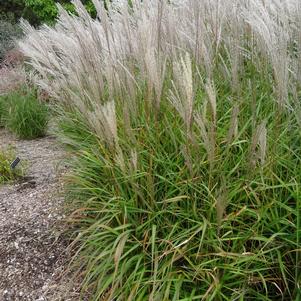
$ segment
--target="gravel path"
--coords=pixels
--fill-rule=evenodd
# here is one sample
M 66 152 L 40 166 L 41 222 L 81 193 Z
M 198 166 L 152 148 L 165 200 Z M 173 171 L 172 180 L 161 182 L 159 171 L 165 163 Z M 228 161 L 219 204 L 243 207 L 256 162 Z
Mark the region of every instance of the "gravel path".
M 62 161 L 64 154 L 57 145 L 55 139 L 51 137 L 29 141 L 17 140 L 4 130 L 0 130 L 0 147 L 10 144 L 16 147 L 18 156 L 28 165 L 25 182 L 12 185 L 0 186 L 0 301 L 33 300 L 37 301 L 52 300 L 79 300 L 78 295 L 67 285 L 63 275 L 65 269 L 68 256 L 66 249 L 67 244 L 59 234 L 59 221 L 63 218 L 61 206 L 63 202 L 60 192 L 62 188 L 59 179 L 63 172 Z

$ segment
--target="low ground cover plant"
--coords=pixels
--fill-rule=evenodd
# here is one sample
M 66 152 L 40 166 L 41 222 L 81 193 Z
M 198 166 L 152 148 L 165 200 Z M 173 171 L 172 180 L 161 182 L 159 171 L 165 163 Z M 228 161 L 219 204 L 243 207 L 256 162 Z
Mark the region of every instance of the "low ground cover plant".
M 27 87 L 23 87 L 0 97 L 0 103 L 3 108 L 2 112 L 2 124 L 14 133 L 20 138 L 25 139 L 32 139 L 44 136 L 46 132 L 47 128 L 48 118 L 48 110 L 46 104 L 38 100 L 36 91 L 32 90 Z
M 11 163 L 16 159 L 15 150 L 11 147 L 3 148 L 5 147 L 1 146 L 0 151 L 0 184 L 2 184 L 6 182 L 10 182 L 15 180 L 19 178 L 23 175 L 23 172 L 21 168 L 11 168 Z
M 296 300 L 300 297 L 300 253 L 301 145 L 300 74 L 301 48 L 299 27 L 301 23 L 300 4 L 294 0 L 282 6 L 280 0 L 267 3 L 260 1 L 130 1 L 118 1 L 105 9 L 101 1 L 94 0 L 99 19 L 92 19 L 79 1 L 74 1 L 78 16 L 72 16 L 59 6 L 60 15 L 56 27 L 45 27 L 37 31 L 24 22 L 23 27 L 27 36 L 19 45 L 32 66 L 41 75 L 36 81 L 55 99 L 59 118 L 59 136 L 75 155 L 69 162 L 72 171 L 66 186 L 67 198 L 75 210 L 71 216 L 75 253 L 73 266 L 82 280 L 82 290 L 91 294 L 91 300 Z

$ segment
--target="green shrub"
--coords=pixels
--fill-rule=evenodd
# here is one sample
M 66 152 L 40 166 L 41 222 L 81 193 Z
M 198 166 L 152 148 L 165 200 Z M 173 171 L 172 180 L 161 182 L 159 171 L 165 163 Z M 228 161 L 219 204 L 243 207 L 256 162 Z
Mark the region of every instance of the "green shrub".
M 38 19 L 40 23 L 53 24 L 55 23 L 58 13 L 57 5 L 58 3 L 64 7 L 67 11 L 71 13 L 75 13 L 74 5 L 70 1 L 66 0 L 59 0 L 61 1 L 53 0 L 24 0 L 25 6 L 28 9 L 34 13 L 34 14 Z M 86 8 L 92 16 L 96 17 L 96 12 L 93 4 L 91 0 L 82 0 L 81 2 L 84 4 Z
M 0 148 L 0 184 L 12 181 L 20 177 L 23 173 L 22 169 L 18 168 L 14 169 L 11 169 L 10 165 L 16 157 L 14 149 L 10 147 L 6 149 Z
M 19 91 L 10 93 L 7 97 L 8 102 L 9 106 L 7 117 L 5 120 L 5 126 L 9 129 L 19 137 L 25 139 L 31 139 L 41 137 L 45 135 L 47 129 L 48 117 L 48 113 L 47 106 L 41 102 L 37 99 L 36 92 L 25 89 Z

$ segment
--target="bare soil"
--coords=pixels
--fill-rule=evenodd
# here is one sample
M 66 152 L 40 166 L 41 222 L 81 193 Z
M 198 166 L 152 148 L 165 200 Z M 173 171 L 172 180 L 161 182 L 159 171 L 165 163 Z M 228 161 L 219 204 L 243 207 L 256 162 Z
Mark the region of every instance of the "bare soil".
M 66 250 L 68 243 L 61 233 L 61 222 L 64 218 L 62 205 L 63 205 L 61 177 L 65 171 L 63 162 L 64 154 L 53 137 L 48 137 L 30 141 L 22 141 L 15 138 L 5 130 L 0 129 L 0 147 L 4 147 L 10 144 L 15 147 L 17 154 L 28 167 L 26 171 L 26 176 L 22 181 L 9 185 L 0 185 L 0 301 L 34 300 L 38 301 L 53 300 L 80 300 L 74 288 L 76 286 L 66 280 L 65 273 L 69 255 Z

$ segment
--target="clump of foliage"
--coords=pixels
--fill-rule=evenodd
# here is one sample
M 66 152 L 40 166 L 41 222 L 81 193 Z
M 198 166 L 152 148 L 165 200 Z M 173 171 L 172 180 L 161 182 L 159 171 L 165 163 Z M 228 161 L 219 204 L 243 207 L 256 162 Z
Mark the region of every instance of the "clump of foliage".
M 63 6 L 67 11 L 71 13 L 75 13 L 75 9 L 73 4 L 72 4 L 70 0 L 59 1 L 51 0 L 24 0 L 26 7 L 31 9 L 35 14 L 37 16 L 41 23 L 46 23 L 51 24 L 55 23 L 56 17 L 57 19 L 58 11 L 57 4 L 59 4 Z M 88 11 L 91 15 L 95 17 L 96 12 L 93 4 L 91 0 L 84 0 L 86 1 L 82 1 Z
M 60 121 L 59 137 L 76 155 L 69 161 L 71 173 L 67 183 L 67 196 L 75 210 L 72 216 L 75 253 L 74 266 L 83 282 L 82 291 L 92 293 L 92 300 L 300 300 L 300 296 L 301 178 L 301 117 L 300 94 L 301 66 L 300 13 L 300 2 L 292 0 L 288 6 L 259 0 L 245 1 L 187 1 L 133 0 L 129 6 L 126 0 L 111 4 L 108 12 L 100 1 L 95 1 L 100 20 L 93 20 L 76 0 L 77 18 L 61 9 L 58 26 L 37 31 L 23 23 L 27 36 L 20 46 L 40 76 L 38 83 L 56 100 Z
M 24 0 L 25 4 L 26 7 L 30 7 L 31 9 L 35 14 L 41 22 L 48 23 L 53 23 L 57 15 L 57 8 L 54 0 Z
M 48 118 L 48 113 L 47 106 L 42 102 L 40 102 L 37 98 L 36 92 L 26 88 L 20 90 L 14 91 L 5 96 L 7 103 L 8 108 L 7 111 L 7 115 L 5 118 L 5 126 L 9 129 L 19 137 L 23 139 L 32 139 L 44 136 L 47 128 Z
M 15 150 L 10 147 L 6 149 L 0 148 L 0 184 L 7 182 L 9 182 L 15 180 L 20 177 L 23 173 L 21 169 L 17 168 L 16 169 L 12 169 L 10 165 L 16 157 L 15 154 Z
M 6 0 L 1 4 L 0 11 L 0 19 L 5 20 L 13 24 L 18 23 L 21 18 L 26 19 L 31 25 L 38 26 L 45 23 L 50 24 L 54 24 L 58 13 L 57 4 L 61 5 L 67 10 L 72 13 L 76 12 L 71 0 Z M 84 0 L 83 3 L 90 14 L 94 17 L 96 16 L 96 11 L 94 6 L 91 0 Z
M 8 21 L 12 23 L 12 24 L 16 24 L 19 22 L 20 18 L 23 18 L 27 20 L 32 24 L 37 26 L 40 22 L 37 17 L 28 5 L 27 7 L 26 4 L 24 0 L 4 0 L 6 1 L 2 1 L 0 8 L 0 19 Z

